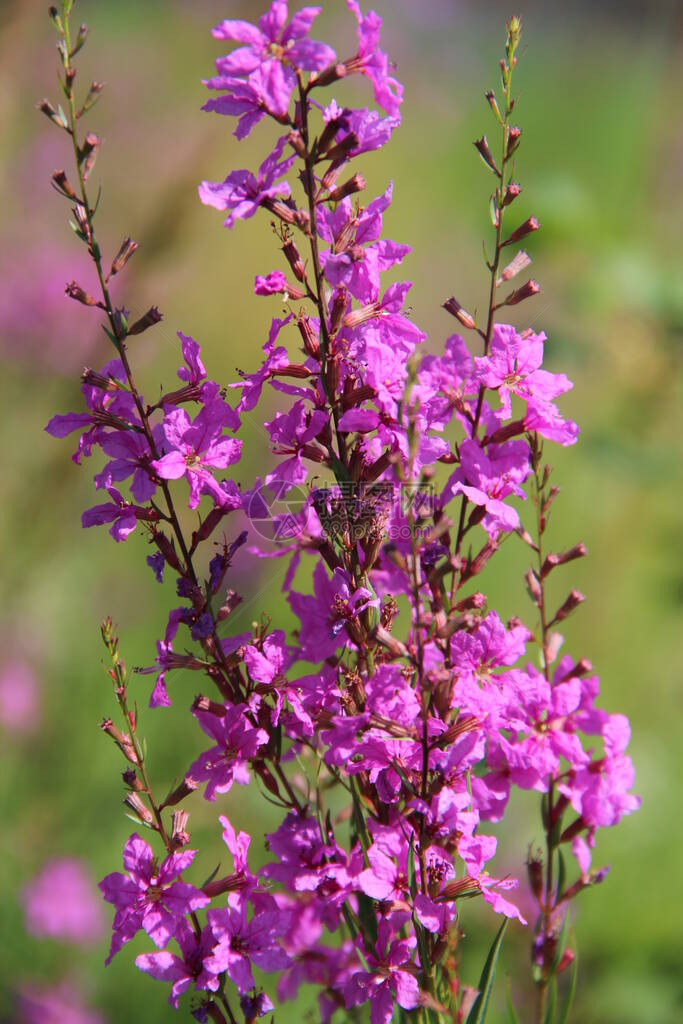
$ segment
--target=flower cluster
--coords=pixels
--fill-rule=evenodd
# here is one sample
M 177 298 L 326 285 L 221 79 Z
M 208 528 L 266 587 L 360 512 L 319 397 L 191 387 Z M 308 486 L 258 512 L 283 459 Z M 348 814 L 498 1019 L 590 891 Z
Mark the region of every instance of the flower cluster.
M 569 900 L 605 875 L 589 870 L 595 832 L 634 810 L 628 720 L 597 708 L 598 682 L 588 661 L 559 655 L 563 640 L 555 628 L 584 600 L 575 590 L 550 613 L 547 579 L 558 567 L 586 553 L 581 543 L 560 554 L 545 550 L 545 530 L 557 489 L 550 486 L 543 441 L 572 445 L 579 431 L 555 403 L 572 385 L 565 375 L 542 369 L 546 336 L 496 321 L 496 312 L 538 292 L 533 280 L 499 298 L 501 288 L 530 262 L 522 251 L 503 267 L 505 251 L 539 227 L 532 217 L 506 235 L 504 218 L 519 192 L 508 167 L 521 135 L 510 119 L 519 22 L 509 23 L 501 102 L 487 94 L 503 140 L 498 161 L 484 136 L 475 145 L 497 183 L 491 201 L 496 243 L 487 263 L 492 288 L 487 320 L 480 324 L 453 297 L 444 306 L 483 348 L 477 356 L 457 333 L 435 355 L 406 306 L 411 282 L 382 283 L 410 254 L 410 247 L 384 237 L 394 189 L 366 201 L 357 159 L 385 145 L 400 122 L 401 88 L 379 43 L 380 17 L 347 0 L 358 29 L 357 53 L 341 61 L 331 47 L 308 37 L 320 8 L 307 7 L 290 17 L 285 0 L 275 0 L 257 24 L 226 20 L 212 34 L 239 46 L 217 61 L 206 110 L 235 119 L 240 140 L 265 119 L 275 125 L 277 140 L 256 171 L 238 170 L 198 188 L 201 201 L 223 212 L 230 228 L 264 210 L 275 224 L 284 264 L 255 278 L 255 294 L 285 302 L 286 316 L 273 318 L 260 367 L 246 366 L 226 390 L 208 378 L 197 342 L 181 333 L 180 384 L 149 404 L 139 392 L 128 354 L 129 339 L 159 321 L 155 307 L 131 324 L 127 310 L 113 307 L 106 284 L 135 251 L 128 238 L 105 275 L 85 185 L 94 147 L 78 149 L 79 193 L 56 171 L 102 282 L 101 300 L 70 284 L 71 297 L 104 310 L 117 356 L 100 371 L 82 375 L 86 411 L 53 417 L 46 429 L 57 437 L 79 432 L 76 463 L 101 451 L 105 462 L 93 481 L 106 500 L 83 513 L 84 527 L 106 524 L 117 542 L 142 529 L 154 551 L 146 560 L 159 582 L 172 575 L 179 600 L 157 649 L 150 706 L 165 706 L 180 696 L 172 671 L 181 668 L 204 674 L 212 689 L 190 706 L 211 747 L 181 769 L 184 780 L 161 803 L 152 795 L 136 715 L 127 704 L 129 680 L 109 624 L 104 631 L 126 732 L 107 720 L 102 725 L 126 756 L 127 807 L 163 842 L 163 859 L 136 833 L 125 844 L 123 873 L 107 875 L 100 889 L 116 909 L 110 958 L 143 929 L 157 948 L 135 960 L 140 969 L 169 984 L 172 1005 L 190 987 L 200 993 L 196 1019 L 235 1020 L 229 994 L 236 991 L 245 1022 L 273 1009 L 253 970 L 279 973 L 278 997 L 291 998 L 303 982 L 319 988 L 321 1020 L 368 1003 L 372 1024 L 387 1024 L 397 1006 L 453 1018 L 460 997 L 453 957 L 461 900 L 478 896 L 498 914 L 527 923 L 510 894 L 518 882 L 492 866 L 498 843 L 486 826 L 503 818 L 512 787 L 542 793 L 547 857 L 529 856 L 529 875 L 539 909 L 532 954 L 541 1001 L 558 969 L 562 925 Z M 200 787 L 210 802 L 253 779 L 283 811 L 283 821 L 267 839 L 270 860 L 254 875 L 247 861 L 250 837 L 220 818 L 234 871 L 197 887 L 182 879 L 194 860 L 182 801 Z M 229 586 L 231 562 L 253 525 L 296 491 L 302 499 L 280 518 L 282 543 L 249 554 L 289 560 L 284 587 L 298 626 L 291 637 L 264 618 L 247 633 L 229 629 L 241 597 Z M 539 623 L 503 622 L 476 585 L 504 541 L 527 545 L 534 563 L 526 578 Z M 257 407 L 266 384 L 276 391 L 281 407 L 266 425 L 273 469 L 240 490 L 226 471 L 241 458 L 241 417 Z M 368 77 L 378 110 L 345 108 L 336 97 L 349 75 Z M 70 119 L 65 126 L 75 133 L 69 25 L 59 20 Z M 566 844 L 578 863 L 574 882 L 554 870 Z M 175 505 L 180 499 L 199 515 L 191 537 L 185 534 Z M 346 794 L 347 808 L 334 817 L 328 791 Z M 525 526 L 518 501 L 531 497 L 533 528 Z M 228 516 L 237 525 L 216 544 L 213 538 Z M 530 645 L 540 647 L 540 669 L 533 664 Z

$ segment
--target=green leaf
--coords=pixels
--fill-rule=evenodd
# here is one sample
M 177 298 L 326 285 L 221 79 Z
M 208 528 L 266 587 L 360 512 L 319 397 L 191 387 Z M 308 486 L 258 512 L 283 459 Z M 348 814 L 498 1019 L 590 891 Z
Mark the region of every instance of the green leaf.
M 567 1024 L 574 999 L 576 990 L 578 970 L 578 956 L 575 949 L 574 959 L 570 968 L 570 976 L 569 985 L 565 999 L 559 1015 L 557 1024 Z
M 417 884 L 415 870 L 414 832 L 411 835 L 407 861 L 407 881 L 409 890 L 412 898 L 415 898 L 417 891 Z
M 557 854 L 558 852 L 557 903 L 560 900 L 564 891 L 566 882 L 566 866 L 564 857 L 561 849 L 558 847 Z
M 506 980 L 506 1005 L 509 1022 L 509 1024 L 519 1024 L 519 1019 L 516 1012 L 512 998 L 509 976 Z
M 553 976 L 550 980 L 548 986 L 548 997 L 543 1024 L 553 1024 L 557 1005 L 557 987 L 556 978 Z
M 485 1019 L 496 970 L 501 945 L 508 923 L 508 918 L 504 918 L 490 949 L 479 982 L 479 993 L 466 1020 L 466 1024 L 484 1024 Z

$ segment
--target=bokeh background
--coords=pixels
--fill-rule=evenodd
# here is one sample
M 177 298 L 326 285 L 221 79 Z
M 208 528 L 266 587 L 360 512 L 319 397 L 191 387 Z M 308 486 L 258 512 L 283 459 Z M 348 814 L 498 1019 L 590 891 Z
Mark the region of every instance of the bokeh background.
M 553 458 L 562 491 L 551 528 L 556 547 L 584 540 L 591 556 L 563 572 L 589 599 L 565 629 L 568 650 L 591 659 L 602 677 L 604 707 L 630 715 L 641 811 L 600 839 L 594 863 L 613 865 L 606 883 L 579 899 L 574 927 L 580 953 L 576 1019 L 590 1024 L 673 1024 L 683 1018 L 680 626 L 681 586 L 681 391 L 683 135 L 677 113 L 682 87 L 683 17 L 672 3 L 520 3 L 525 39 L 516 84 L 523 142 L 516 169 L 525 190 L 515 213 L 536 215 L 544 227 L 527 245 L 544 293 L 522 306 L 516 322 L 548 332 L 548 364 L 576 381 L 562 408 L 583 427 L 579 444 Z M 54 857 L 80 857 L 94 880 L 119 867 L 121 846 L 131 829 L 121 807 L 120 758 L 96 726 L 115 707 L 102 663 L 98 621 L 107 613 L 118 623 L 128 664 L 149 664 L 175 594 L 153 582 L 142 537 L 117 547 L 104 531 L 81 531 L 78 516 L 91 501 L 92 466 L 74 467 L 71 441 L 57 442 L 42 432 L 52 413 L 79 407 L 79 370 L 111 357 L 96 314 L 63 297 L 66 280 L 92 286 L 91 271 L 66 223 L 67 207 L 48 187 L 52 169 L 69 165 L 67 140 L 33 108 L 42 95 L 57 98 L 55 38 L 43 2 L 0 0 L 0 188 L 3 199 L 0 255 L 1 447 L 0 734 L 0 1020 L 14 1021 L 17 989 L 69 983 L 107 1022 L 169 1020 L 163 987 L 133 970 L 132 958 L 150 943 L 134 941 L 105 971 L 106 935 L 83 946 L 28 935 L 20 891 Z M 127 233 L 141 243 L 140 251 L 116 283 L 116 299 L 138 313 L 154 302 L 165 312 L 163 323 L 139 339 L 133 358 L 149 393 L 176 373 L 178 328 L 200 340 L 211 376 L 234 380 L 234 366 L 255 369 L 274 307 L 252 296 L 253 276 L 279 265 L 265 216 L 227 233 L 218 215 L 197 202 L 196 183 L 257 162 L 266 147 L 261 131 L 238 148 L 226 120 L 201 113 L 202 82 L 221 50 L 208 31 L 223 16 L 257 17 L 260 2 L 79 0 L 74 17 L 91 25 L 92 37 L 79 59 L 82 85 L 95 78 L 108 84 L 88 123 L 106 140 L 91 182 L 104 183 L 98 235 L 110 253 Z M 384 41 L 406 86 L 402 128 L 383 152 L 364 158 L 371 190 L 395 182 L 394 206 L 385 223 L 390 236 L 415 246 L 404 270 L 413 281 L 413 314 L 436 348 L 454 326 L 439 305 L 452 292 L 470 309 L 486 301 L 480 239 L 486 234 L 489 179 L 471 144 L 492 122 L 482 91 L 495 84 L 509 7 L 494 0 L 375 0 L 385 22 Z M 152 775 L 162 791 L 202 747 L 196 728 L 186 739 L 194 678 L 173 678 L 174 708 L 144 715 Z M 243 629 L 266 608 L 281 616 L 279 563 L 254 566 L 238 560 L 233 585 L 249 596 L 235 626 Z M 524 553 L 509 544 L 484 585 L 504 616 L 523 610 Z M 509 931 L 490 1020 L 501 1020 L 506 974 L 514 996 L 524 999 L 529 934 Z M 536 797 L 516 803 L 506 825 L 507 870 L 520 872 L 529 842 L 538 838 Z M 254 835 L 256 859 L 272 819 L 249 792 L 234 787 L 219 809 Z M 351 54 L 356 36 L 342 0 L 329 0 L 317 34 Z M 207 876 L 220 856 L 214 809 L 197 795 L 191 805 L 194 834 L 213 845 L 200 864 Z M 473 952 L 463 963 L 464 980 L 475 983 L 495 922 L 466 911 Z M 255 425 L 240 480 L 265 469 L 265 443 Z M 304 992 L 299 1003 L 278 1009 L 277 1021 L 316 1019 L 312 995 Z M 135 683 L 146 705 L 148 679 Z

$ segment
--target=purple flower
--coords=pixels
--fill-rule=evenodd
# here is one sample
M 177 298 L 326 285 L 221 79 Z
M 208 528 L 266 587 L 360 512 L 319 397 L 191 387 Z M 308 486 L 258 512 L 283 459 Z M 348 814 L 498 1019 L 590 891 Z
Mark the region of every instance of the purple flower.
M 248 992 L 255 986 L 251 964 L 265 971 L 276 971 L 288 966 L 289 958 L 278 940 L 286 931 L 289 914 L 278 911 L 262 912 L 247 920 L 246 904 L 239 909 L 224 909 L 210 910 L 207 915 L 208 921 L 217 942 L 213 955 L 205 961 L 206 968 L 217 974 L 226 972 L 242 995 Z
M 94 506 L 82 513 L 81 520 L 83 528 L 112 523 L 109 533 L 118 542 L 124 541 L 136 528 L 137 520 L 150 521 L 158 521 L 158 514 L 152 509 L 143 508 L 132 504 L 124 499 L 120 492 L 112 486 L 107 485 L 106 489 L 111 499 L 110 502 Z
M 232 229 L 237 219 L 250 219 L 265 201 L 290 195 L 290 185 L 280 180 L 286 175 L 296 157 L 295 153 L 281 161 L 282 153 L 287 140 L 285 136 L 280 139 L 273 150 L 260 165 L 257 176 L 246 170 L 239 170 L 231 172 L 224 182 L 214 183 L 204 181 L 199 187 L 199 197 L 204 204 L 229 213 L 224 225 Z
M 215 946 L 215 940 L 212 930 L 207 926 L 203 929 L 198 937 L 187 921 L 183 919 L 177 925 L 174 937 L 180 950 L 180 956 L 165 950 L 160 952 L 136 956 L 136 967 L 159 981 L 172 982 L 169 1003 L 177 1009 L 179 998 L 193 983 L 196 990 L 218 991 L 220 981 L 216 974 L 206 970 L 204 963 L 211 955 Z
M 376 102 L 391 116 L 398 115 L 403 93 L 403 86 L 389 74 L 389 61 L 387 55 L 379 49 L 379 31 L 383 21 L 373 10 L 363 16 L 357 0 L 347 0 L 347 6 L 357 19 L 359 48 L 357 56 L 346 62 L 347 71 L 359 72 L 367 76 L 372 84 Z
M 217 794 L 228 793 L 234 781 L 245 786 L 249 781 L 248 761 L 256 757 L 260 748 L 267 744 L 269 737 L 266 731 L 249 724 L 247 705 L 242 704 L 234 707 L 226 707 L 225 714 L 220 717 L 210 712 L 194 711 L 195 716 L 203 730 L 215 741 L 215 746 L 202 754 L 190 767 L 189 774 L 198 782 L 206 781 L 205 798 L 214 801 Z
M 530 473 L 528 447 L 525 442 L 515 441 L 499 446 L 489 446 L 489 455 L 485 454 L 475 441 L 465 440 L 460 444 L 460 468 L 451 476 L 443 495 L 463 493 L 472 503 L 485 509 L 482 525 L 494 540 L 501 532 L 515 530 L 519 524 L 519 517 L 516 511 L 502 500 L 511 494 L 521 497 L 526 497 L 521 485 Z
M 314 595 L 307 595 L 291 592 L 289 599 L 290 606 L 301 622 L 299 637 L 300 646 L 299 659 L 318 663 L 336 652 L 340 645 L 339 635 L 348 623 L 352 623 L 364 609 L 379 606 L 379 599 L 365 587 L 355 588 L 345 570 L 336 568 L 330 580 L 322 562 L 318 562 L 314 570 Z
M 221 488 L 210 469 L 223 469 L 239 460 L 242 442 L 236 439 L 225 438 L 222 433 L 225 426 L 236 429 L 239 423 L 236 412 L 219 397 L 204 406 L 193 422 L 184 409 L 176 409 L 166 414 L 163 425 L 167 446 L 170 450 L 159 459 L 151 463 L 153 470 L 163 479 L 179 479 L 186 476 L 190 487 L 189 507 L 193 509 L 198 506 L 202 493 L 210 493 L 219 505 L 223 499 Z
M 553 374 L 540 369 L 543 359 L 545 334 L 526 332 L 520 336 L 512 325 L 496 324 L 494 329 L 488 356 L 475 358 L 476 373 L 479 381 L 487 387 L 497 389 L 501 401 L 503 418 L 508 419 L 512 416 L 511 405 L 511 395 L 516 395 L 529 404 L 537 402 L 548 403 L 561 394 L 571 389 L 572 384 L 564 374 Z
M 104 930 L 104 922 L 100 903 L 97 898 L 95 888 L 82 862 L 71 857 L 48 861 L 39 874 L 23 889 L 22 898 L 27 932 L 36 937 L 63 939 L 86 946 L 99 940 Z
M 240 117 L 236 134 L 239 139 L 245 137 L 266 112 L 279 119 L 284 119 L 288 112 L 292 93 L 297 83 L 296 70 L 319 72 L 335 61 L 335 52 L 328 45 L 306 38 L 321 7 L 306 7 L 293 16 L 289 24 L 285 24 L 288 12 L 286 0 L 273 0 L 269 11 L 258 20 L 258 27 L 241 20 L 225 20 L 213 29 L 212 34 L 217 39 L 234 41 L 244 44 L 230 54 L 215 61 L 218 75 L 206 83 L 210 88 L 231 90 L 229 96 L 210 102 L 205 108 Z M 249 89 L 255 98 L 250 102 Z
M 163 583 L 163 573 L 165 566 L 165 559 L 163 554 L 159 551 L 146 557 L 146 562 L 151 568 L 158 583 Z
M 347 1008 L 370 1002 L 370 1024 L 389 1024 L 393 1017 L 394 999 L 403 1009 L 410 1010 L 419 1005 L 419 986 L 412 962 L 416 945 L 415 935 L 405 939 L 394 939 L 392 927 L 386 919 L 381 919 L 378 928 L 378 936 L 375 955 L 365 952 L 365 957 L 369 970 L 353 974 L 344 989 Z
M 171 854 L 158 866 L 151 847 L 136 834 L 132 834 L 124 846 L 123 863 L 128 875 L 116 872 L 106 876 L 98 885 L 106 900 L 116 907 L 111 948 L 106 961 L 107 965 L 125 943 L 131 940 L 142 927 L 158 948 L 163 949 L 174 935 L 182 919 L 191 912 L 207 905 L 211 900 L 190 884 L 174 880 L 192 863 L 196 850 L 186 850 Z

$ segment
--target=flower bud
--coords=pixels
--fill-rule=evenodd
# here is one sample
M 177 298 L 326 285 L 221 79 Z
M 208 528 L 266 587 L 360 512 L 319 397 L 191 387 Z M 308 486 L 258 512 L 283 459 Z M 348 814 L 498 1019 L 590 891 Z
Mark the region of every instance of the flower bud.
M 487 138 L 484 134 L 480 139 L 474 141 L 474 145 L 485 164 L 499 177 L 500 173 L 490 150 Z
M 356 173 L 349 179 L 345 183 L 329 192 L 328 201 L 334 202 L 338 202 L 349 196 L 355 194 L 364 190 L 366 186 L 365 178 L 360 174 Z
M 531 264 L 531 259 L 524 250 L 520 250 L 513 259 L 503 270 L 500 276 L 496 282 L 498 288 L 502 283 L 511 279 Z
M 511 234 L 502 244 L 502 246 L 513 244 L 540 228 L 540 224 L 534 216 L 530 217 Z
M 154 823 L 154 814 L 145 804 L 138 793 L 131 791 L 126 794 L 123 801 L 133 812 L 142 823 L 152 827 L 156 827 Z
M 188 844 L 190 840 L 190 836 L 186 826 L 189 816 L 187 811 L 183 810 L 179 810 L 173 813 L 172 820 L 171 842 L 175 848 L 179 848 Z
M 188 775 L 183 780 L 175 789 L 171 791 L 162 803 L 161 808 L 169 806 L 173 806 L 181 802 L 187 796 L 197 789 L 198 783 L 192 777 Z
M 534 896 L 539 903 L 542 901 L 544 888 L 543 869 L 543 862 L 540 850 L 533 854 L 530 849 L 526 863 L 529 882 L 531 890 Z
M 62 169 L 53 171 L 51 178 L 54 187 L 63 195 L 71 200 L 77 201 L 77 196 L 68 180 L 64 170 Z
M 503 305 L 515 305 L 528 298 L 539 293 L 541 289 L 535 280 L 531 279 L 523 285 L 509 294 L 504 300 Z
M 537 576 L 531 567 L 524 576 L 530 596 L 534 603 L 539 607 L 542 599 L 542 591 Z
M 377 317 L 381 314 L 382 308 L 379 302 L 375 302 L 353 310 L 344 317 L 342 322 L 344 327 L 351 329 L 356 328 L 366 322 Z
M 518 126 L 513 126 L 509 128 L 508 135 L 508 142 L 506 152 L 506 159 L 511 156 L 519 145 L 522 132 Z
M 546 558 L 542 566 L 541 575 L 543 579 L 556 567 L 578 558 L 584 557 L 587 552 L 584 543 L 579 543 L 570 549 L 560 554 L 550 553 Z
M 141 333 L 158 323 L 164 318 L 156 306 L 153 306 L 139 319 L 130 326 L 128 330 L 128 335 L 136 335 Z
M 468 329 L 476 329 L 476 324 L 474 318 L 464 309 L 454 297 L 450 297 L 442 306 L 460 322 L 462 326 Z
M 495 95 L 493 91 L 490 90 L 485 93 L 485 97 L 501 127 L 504 123 Z
M 292 130 L 287 137 L 287 141 L 301 159 L 305 159 L 307 155 L 306 147 L 303 138 L 298 130 Z
M 315 333 L 309 318 L 304 316 L 297 319 L 297 325 L 301 334 L 306 354 L 314 358 L 318 359 L 320 354 L 320 347 L 319 340 Z
M 94 166 L 101 143 L 101 138 L 94 133 L 87 133 L 83 144 L 78 151 L 78 156 L 79 164 L 82 164 L 82 171 L 84 180 L 86 180 Z
M 585 601 L 585 596 L 577 590 L 572 589 L 566 600 L 558 610 L 550 624 L 559 623 L 568 617 L 579 605 Z
M 137 243 L 128 237 L 123 241 L 119 250 L 112 262 L 109 274 L 107 279 L 111 278 L 119 272 L 126 264 L 139 247 Z
M 132 790 L 139 792 L 144 790 L 144 785 L 138 777 L 136 771 L 131 768 L 127 768 L 122 774 L 122 779 L 125 785 L 129 787 Z
M 309 80 L 309 87 L 316 86 L 322 87 L 330 85 L 347 75 L 347 66 L 343 63 L 331 65 L 318 74 L 312 73 Z
M 68 123 L 65 115 L 62 109 L 56 110 L 47 99 L 43 99 L 38 105 L 38 109 L 48 117 L 54 124 L 63 129 L 68 129 Z
M 303 282 L 305 277 L 305 265 L 294 242 L 288 239 L 283 246 L 282 250 L 295 276 L 298 280 Z
M 103 303 L 97 300 L 83 289 L 74 281 L 67 283 L 65 289 L 65 293 L 71 298 L 87 306 L 96 306 L 102 309 L 106 309 Z
M 517 183 L 511 182 L 507 187 L 504 194 L 502 205 L 504 207 L 509 205 L 518 197 L 522 190 L 521 187 Z

